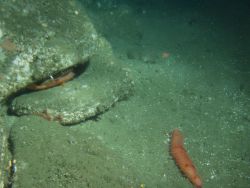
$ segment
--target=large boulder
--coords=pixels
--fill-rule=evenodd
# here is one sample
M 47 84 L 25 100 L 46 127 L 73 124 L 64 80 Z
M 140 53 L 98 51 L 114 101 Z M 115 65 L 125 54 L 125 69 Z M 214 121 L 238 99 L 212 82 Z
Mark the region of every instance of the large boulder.
M 89 185 L 100 188 L 99 183 L 110 177 L 105 175 L 105 170 L 109 169 L 107 160 L 106 149 L 94 140 L 87 141 L 81 140 L 81 136 L 87 139 L 89 135 L 77 133 L 60 126 L 48 132 L 49 125 L 58 123 L 44 120 L 40 123 L 42 117 L 48 120 L 54 120 L 64 125 L 75 124 L 102 113 L 110 108 L 118 101 L 126 98 L 132 93 L 133 83 L 129 76 L 129 70 L 122 67 L 113 55 L 109 43 L 97 33 L 83 7 L 74 0 L 42 0 L 38 1 L 27 0 L 1 1 L 0 12 L 0 167 L 0 187 L 10 187 L 13 179 L 18 187 L 34 187 L 60 186 L 64 185 L 72 187 L 70 182 L 74 181 L 76 185 Z M 30 86 L 56 76 L 71 71 L 78 72 L 71 80 L 62 85 L 45 90 L 29 91 Z M 106 182 L 108 187 L 130 187 L 130 183 L 122 180 L 118 176 Z M 82 149 L 97 151 L 97 160 L 92 160 L 92 154 L 86 154 L 80 161 L 76 161 L 72 158 L 76 153 L 80 159 Z M 91 178 L 99 169 L 98 164 L 107 163 L 104 170 L 97 177 L 104 177 L 98 182 Z M 18 115 L 32 115 L 23 117 L 12 118 L 16 121 L 10 122 L 10 116 L 4 121 L 7 114 L 6 106 L 9 108 L 8 112 Z M 66 136 L 71 134 L 78 139 L 72 141 L 62 137 L 58 138 L 56 133 Z M 39 155 L 47 157 L 45 161 L 48 166 L 38 165 L 40 161 Z M 69 142 L 70 147 L 65 150 L 59 150 L 63 143 Z M 96 165 L 96 171 L 85 171 L 87 167 L 91 168 L 92 165 Z M 15 159 L 19 170 L 15 171 Z M 13 127 L 9 138 L 8 129 Z M 40 145 L 45 150 L 39 150 Z M 51 156 L 49 152 L 56 152 Z M 86 162 L 90 160 L 90 167 Z M 115 170 L 119 173 L 119 166 Z M 84 163 L 82 167 L 77 164 Z M 31 149 L 29 143 L 33 145 Z M 40 180 L 45 180 L 42 184 Z M 72 167 L 77 169 L 70 169 Z
M 114 58 L 110 45 L 103 37 L 99 36 L 87 15 L 83 7 L 75 1 L 58 0 L 52 1 L 45 0 L 39 1 L 21 1 L 5 1 L 1 3 L 0 16 L 0 77 L 1 81 L 0 86 L 0 101 L 4 101 L 8 96 L 15 97 L 11 105 L 11 112 L 17 115 L 26 115 L 31 114 L 41 116 L 49 120 L 56 120 L 63 124 L 74 124 L 95 116 L 107 110 L 116 102 L 129 96 L 132 90 L 132 82 L 128 75 L 129 71 L 123 68 L 119 62 Z M 26 88 L 30 84 L 48 79 L 63 72 L 71 69 L 84 69 L 82 70 L 77 70 L 79 74 L 74 79 L 60 87 L 56 87 L 47 90 L 30 93 Z M 23 95 L 17 97 L 17 93 L 20 95 L 20 90 Z

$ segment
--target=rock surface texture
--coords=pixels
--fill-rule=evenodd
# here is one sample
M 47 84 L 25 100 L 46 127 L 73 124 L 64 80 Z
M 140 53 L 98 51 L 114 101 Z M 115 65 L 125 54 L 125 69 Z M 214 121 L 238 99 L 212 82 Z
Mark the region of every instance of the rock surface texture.
M 24 115 L 39 116 L 32 123 L 32 125 L 38 124 L 44 117 L 43 123 L 54 123 L 58 122 L 63 125 L 69 125 L 76 124 L 106 111 L 118 101 L 125 99 L 131 95 L 133 88 L 133 83 L 129 75 L 129 69 L 123 68 L 113 55 L 110 45 L 103 37 L 99 35 L 95 29 L 84 8 L 77 1 L 71 0 L 42 0 L 38 1 L 26 0 L 20 0 L 16 1 L 1 1 L 0 12 L 0 108 L 1 112 L 0 119 L 0 149 L 1 155 L 0 162 L 1 166 L 0 173 L 0 188 L 5 186 L 10 187 L 13 183 L 13 179 L 16 174 L 10 170 L 15 169 L 15 160 L 22 161 L 24 157 L 20 154 L 24 152 L 18 144 L 21 140 L 15 139 L 23 132 L 17 128 L 5 128 L 12 123 L 2 121 L 8 112 L 20 116 Z M 41 83 L 46 83 L 58 81 L 66 73 L 73 73 L 74 76 L 66 82 L 63 81 L 55 87 L 33 91 L 29 90 L 30 87 Z M 9 135 L 8 130 L 12 130 L 10 135 L 13 139 L 8 151 L 6 145 L 9 140 Z M 19 171 L 17 175 L 19 182 L 28 177 L 22 177 L 22 171 Z M 39 141 L 35 139 L 33 145 L 40 145 Z M 20 117 L 13 117 L 14 121 L 18 122 Z M 36 168 L 34 165 L 28 169 L 32 171 Z M 40 129 L 39 126 L 32 126 L 35 130 Z M 25 139 L 29 140 L 29 136 L 26 135 Z M 6 152 L 11 153 L 7 158 Z M 5 173 L 6 166 L 9 173 Z M 46 142 L 45 138 L 40 139 Z M 54 158 L 56 161 L 61 159 Z M 43 184 L 41 187 L 47 186 Z
M 15 98 L 11 105 L 11 112 L 20 116 L 29 114 L 41 116 L 49 120 L 56 120 L 63 124 L 74 124 L 103 112 L 109 108 L 116 102 L 128 96 L 131 91 L 132 82 L 128 75 L 128 71 L 122 68 L 118 61 L 113 57 L 112 50 L 106 40 L 98 35 L 86 13 L 75 1 L 48 1 L 44 0 L 38 2 L 32 1 L 28 2 L 18 1 L 10 3 L 6 1 L 2 3 L 0 15 L 1 44 L 0 59 L 0 100 L 4 101 L 8 96 L 13 95 L 21 90 L 23 95 Z M 56 87 L 47 90 L 28 93 L 26 89 L 29 84 L 48 79 L 53 79 L 54 76 L 63 73 L 72 67 L 84 70 L 77 70 L 78 74 L 74 79 L 60 87 Z

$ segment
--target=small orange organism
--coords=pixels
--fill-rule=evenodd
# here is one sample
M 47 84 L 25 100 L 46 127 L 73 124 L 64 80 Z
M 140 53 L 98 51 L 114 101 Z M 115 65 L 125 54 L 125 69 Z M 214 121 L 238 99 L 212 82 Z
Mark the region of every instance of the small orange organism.
M 181 133 L 178 129 L 174 129 L 172 133 L 171 144 L 171 154 L 173 157 L 177 165 L 180 169 L 190 181 L 196 188 L 201 188 L 202 186 L 202 181 L 197 172 L 195 167 L 192 162 L 192 161 L 186 151 L 183 144 L 183 137 Z
M 40 84 L 31 84 L 27 86 L 28 89 L 33 90 L 42 90 L 47 89 L 61 85 L 70 80 L 74 78 L 75 74 L 73 71 L 69 71 L 69 72 L 63 75 L 58 77 L 55 79 L 51 79 L 44 82 Z

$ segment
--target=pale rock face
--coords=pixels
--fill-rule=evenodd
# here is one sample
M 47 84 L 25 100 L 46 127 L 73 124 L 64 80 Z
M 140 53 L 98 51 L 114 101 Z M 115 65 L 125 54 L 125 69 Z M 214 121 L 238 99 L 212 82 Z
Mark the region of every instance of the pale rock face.
M 45 78 L 74 65 L 81 63 L 94 54 L 98 49 L 103 47 L 101 42 L 103 39 L 98 35 L 83 8 L 79 9 L 79 4 L 74 1 L 32 1 L 28 2 L 22 1 L 7 1 L 1 2 L 0 19 L 0 47 L 3 41 L 7 41 L 16 48 L 9 50 L 11 48 L 0 48 L 0 76 L 1 80 L 0 85 L 0 102 L 4 100 L 10 95 L 24 88 L 31 83 Z M 68 7 L 66 12 L 64 7 Z M 78 14 L 73 14 L 77 10 Z
M 9 44 L 15 47 L 8 51 L 9 48 L 2 49 L 2 54 L 6 56 L 0 64 L 0 102 L 5 100 L 9 96 L 14 94 L 20 90 L 25 90 L 30 84 L 51 79 L 53 80 L 59 74 L 72 69 L 82 64 L 86 67 L 81 70 L 76 71 L 81 72 L 77 79 L 73 79 L 66 83 L 64 87 L 58 86 L 47 90 L 30 93 L 26 93 L 13 99 L 9 107 L 13 113 L 19 115 L 35 114 L 59 121 L 62 125 L 75 124 L 108 110 L 113 104 L 130 95 L 133 85 L 127 70 L 122 68 L 119 62 L 113 55 L 111 46 L 104 38 L 99 35 L 88 17 L 84 8 L 75 1 L 65 1 L 57 0 L 53 1 L 45 0 L 41 1 L 23 0 L 18 0 L 14 4 L 16 10 L 14 16 L 10 17 L 5 15 L 11 14 L 13 10 L 13 2 L 5 1 L 1 4 L 0 17 L 0 23 L 3 23 L 6 34 L 2 34 L 4 40 L 8 40 Z M 68 7 L 66 12 L 64 7 Z
M 6 111 L 13 115 L 12 118 L 19 123 L 22 118 L 33 117 L 35 122 L 26 124 L 33 130 L 38 132 L 31 132 L 35 137 L 39 136 L 41 132 L 36 124 L 42 121 L 46 126 L 50 123 L 54 123 L 58 125 L 59 130 L 67 132 L 70 129 L 63 129 L 57 124 L 68 125 L 77 124 L 107 111 L 117 102 L 130 96 L 133 89 L 133 85 L 128 73 L 121 65 L 113 55 L 110 44 L 102 37 L 98 34 L 83 8 L 77 1 L 57 0 L 43 0 L 39 1 L 27 0 L 20 0 L 16 1 L 5 1 L 1 2 L 0 15 L 0 41 L 8 40 L 15 47 L 10 50 L 7 50 L 11 48 L 0 48 L 0 108 L 5 107 Z M 17 144 L 22 142 L 14 140 L 17 149 L 15 159 L 18 165 L 18 170 L 14 172 L 16 177 L 14 187 L 30 187 L 29 185 L 23 186 L 24 182 L 30 183 L 30 179 L 43 178 L 34 173 L 35 178 L 26 176 L 24 171 L 26 168 L 28 172 L 34 171 L 41 172 L 36 169 L 36 165 L 30 165 L 22 169 L 22 164 L 32 162 L 27 160 L 27 157 L 21 157 L 19 148 Z M 31 92 L 27 90 L 27 86 L 40 82 L 45 83 L 51 79 L 60 78 L 65 71 L 74 71 L 75 67 L 80 69 L 80 65 L 85 67 L 77 72 L 78 76 L 60 86 L 38 91 Z M 0 188 L 5 184 L 3 174 L 7 174 L 1 167 L 0 171 Z M 4 166 L 8 163 L 9 159 L 5 160 L 0 157 L 0 167 Z M 12 132 L 12 136 L 21 133 L 23 136 L 23 130 L 19 129 L 21 126 L 12 126 L 19 127 L 17 131 Z M 7 128 L 6 124 L 3 124 L 0 117 L 0 128 Z M 5 144 L 0 141 L 0 154 Z M 45 180 L 41 187 L 47 187 L 47 183 Z M 36 139 L 33 144 L 40 144 Z M 55 161 L 61 161 L 61 158 L 56 158 Z M 4 103 L 8 98 L 8 104 Z M 77 152 L 69 152 L 70 155 Z M 7 181 L 12 178 L 6 177 Z M 48 126 L 49 129 L 54 126 Z M 33 152 L 35 156 L 37 152 Z

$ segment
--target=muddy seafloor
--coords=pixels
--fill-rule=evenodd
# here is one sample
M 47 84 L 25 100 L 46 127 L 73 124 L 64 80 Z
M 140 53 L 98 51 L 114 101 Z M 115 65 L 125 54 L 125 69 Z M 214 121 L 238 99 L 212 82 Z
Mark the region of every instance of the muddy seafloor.
M 98 32 L 102 34 L 111 43 L 115 55 L 129 71 L 134 82 L 135 90 L 132 97 L 118 103 L 104 113 L 93 119 L 69 127 L 61 126 L 58 122 L 48 121 L 40 117 L 32 115 L 20 117 L 3 114 L 4 124 L 11 128 L 9 139 L 11 141 L 10 154 L 16 161 L 17 170 L 13 175 L 13 185 L 21 187 L 168 187 L 192 187 L 191 183 L 181 174 L 169 152 L 170 134 L 174 128 L 180 128 L 185 138 L 185 146 L 196 167 L 205 187 L 248 187 L 250 182 L 249 177 L 249 147 L 245 144 L 249 142 L 250 115 L 249 84 L 250 70 L 248 62 L 250 58 L 248 53 L 250 41 L 248 35 L 250 28 L 246 9 L 248 4 L 233 4 L 227 3 L 227 8 L 218 2 L 216 9 L 208 4 L 158 4 L 132 3 L 120 3 L 112 1 L 109 5 L 100 0 L 100 4 L 94 4 L 87 2 L 88 12 Z

